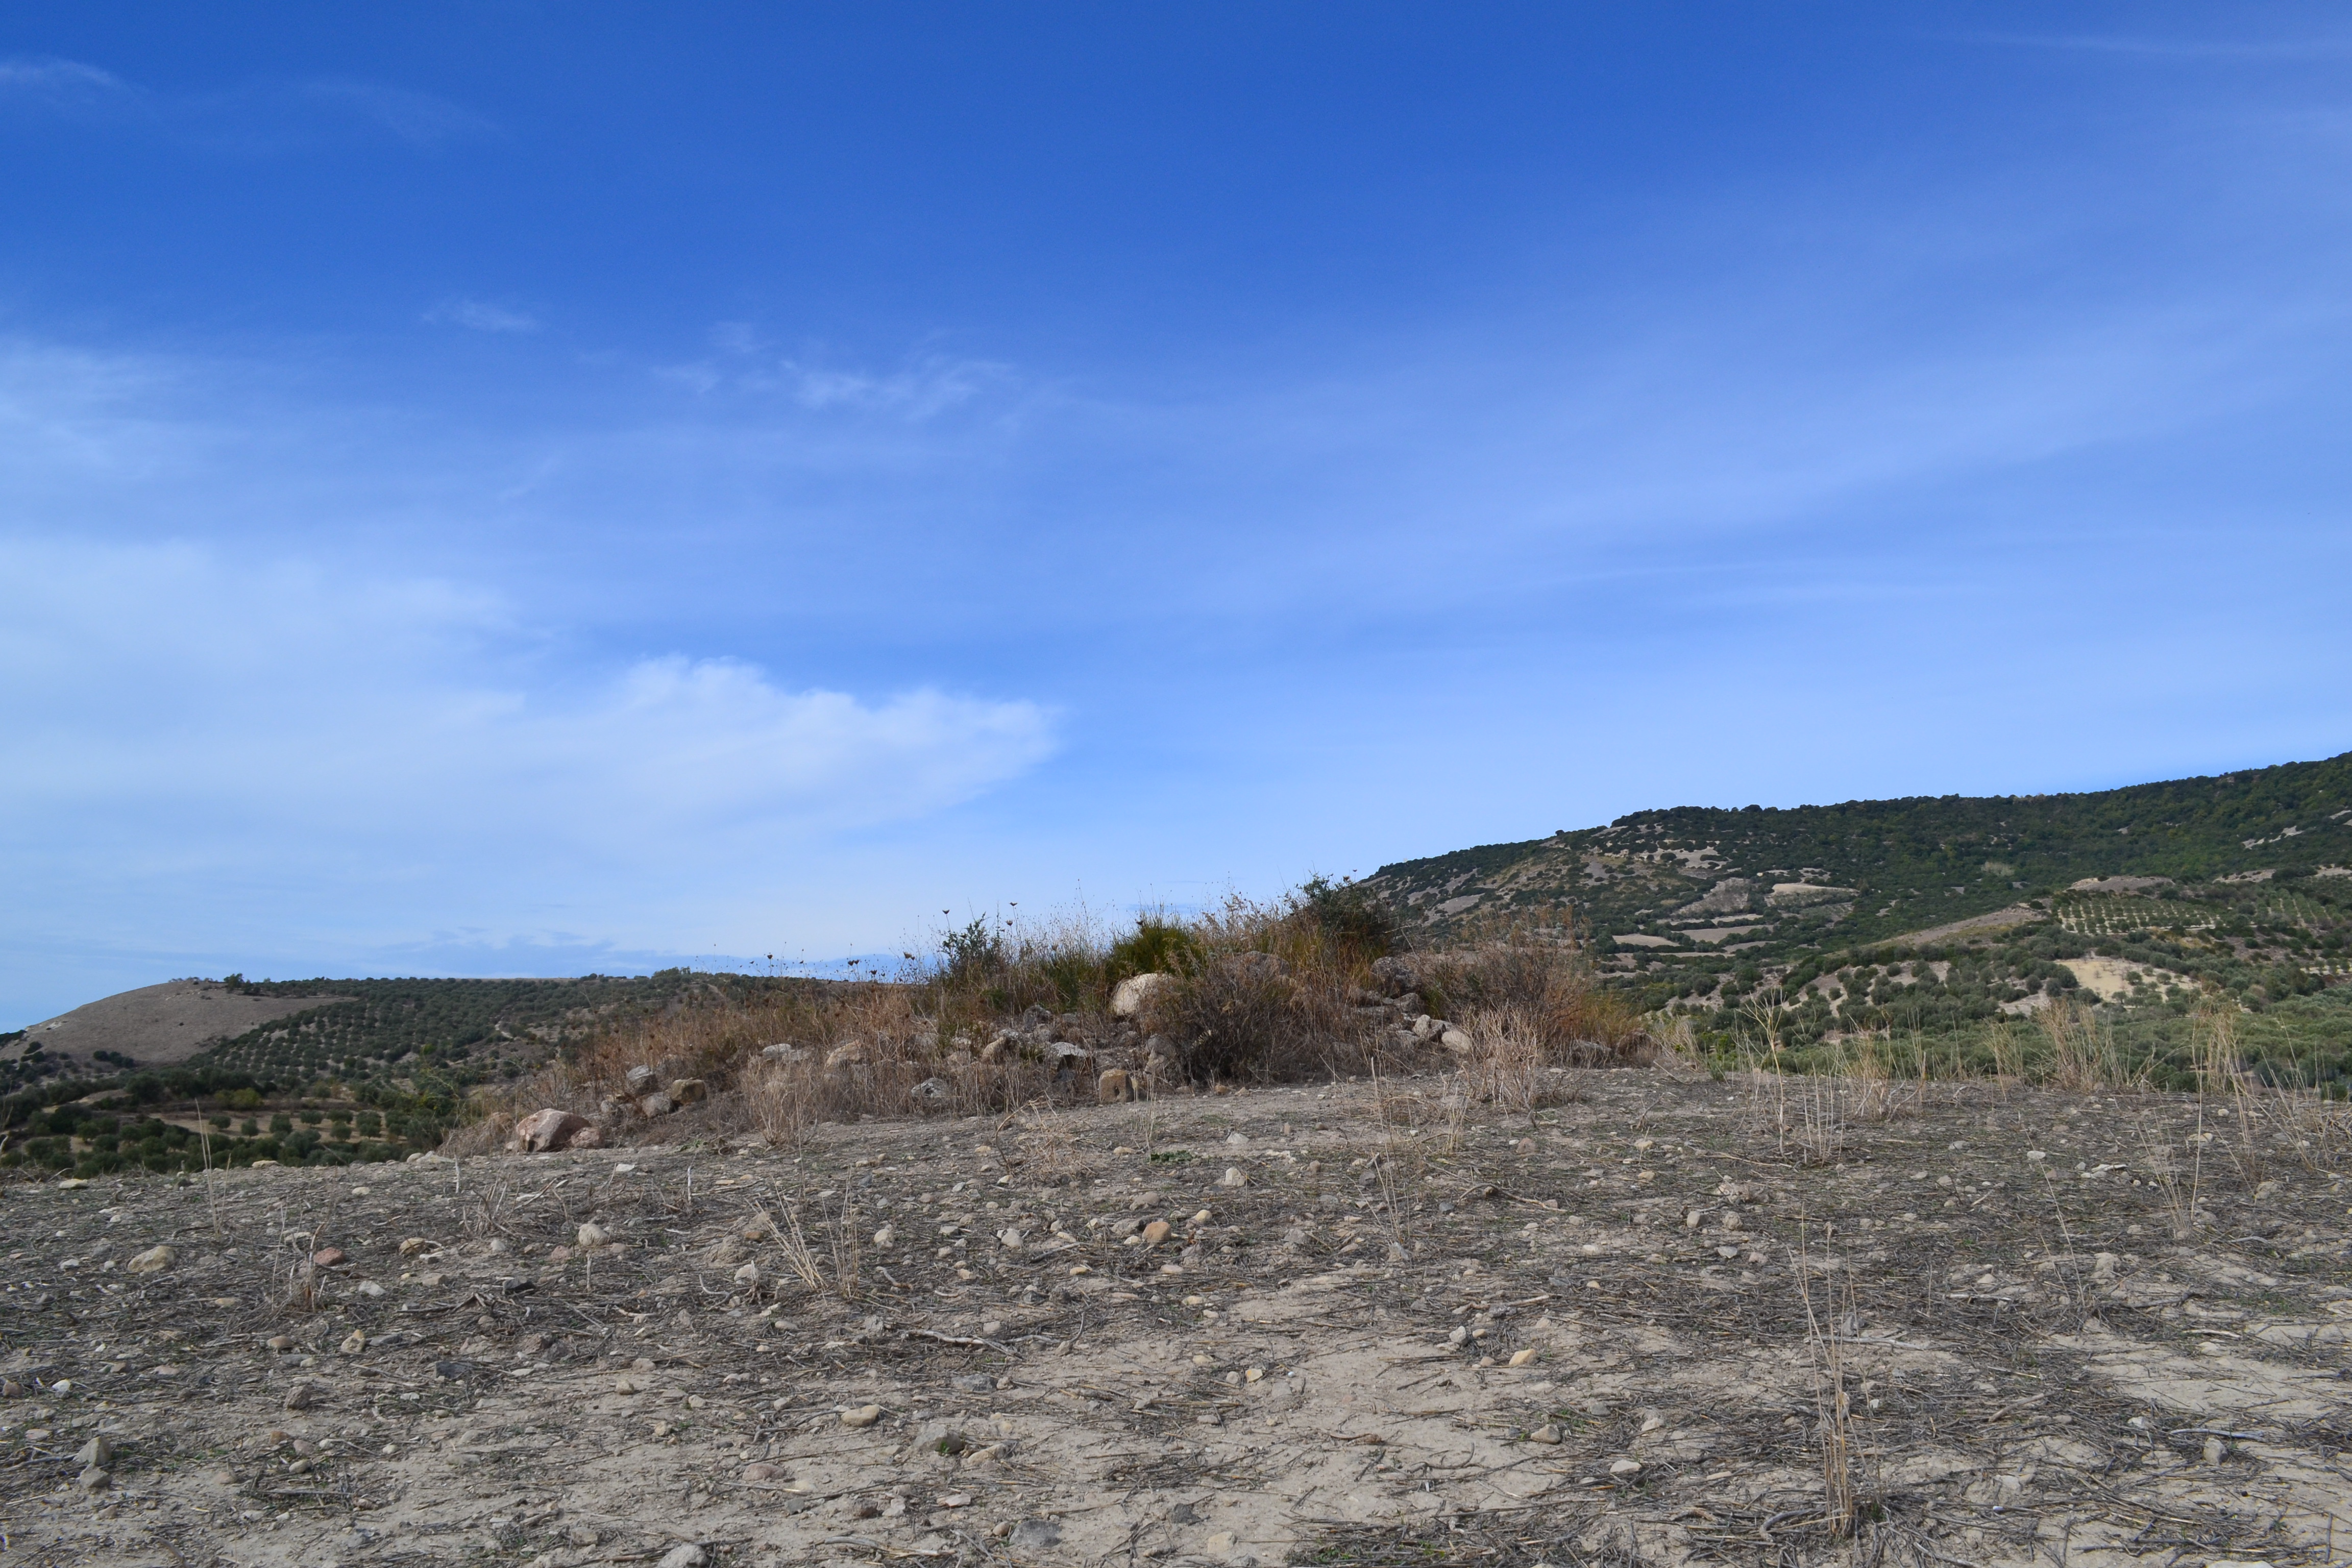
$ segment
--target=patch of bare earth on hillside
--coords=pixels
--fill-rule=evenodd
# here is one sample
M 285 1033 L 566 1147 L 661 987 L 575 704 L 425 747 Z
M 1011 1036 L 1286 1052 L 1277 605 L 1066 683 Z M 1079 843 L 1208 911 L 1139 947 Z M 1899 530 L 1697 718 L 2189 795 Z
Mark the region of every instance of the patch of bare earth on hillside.
M 0 1312 L 0 1514 L 10 1563 L 247 1564 L 991 1563 L 2322 1563 L 2352 1479 L 2345 1189 L 2256 1122 L 2230 1159 L 2200 1142 L 2193 1100 L 1934 1088 L 1913 1116 L 1832 1126 L 1759 1086 L 1593 1071 L 1572 1103 L 1505 1121 L 1424 1079 L 1027 1114 L 823 1128 L 794 1148 L 646 1147 L 351 1170 L 244 1170 L 185 1185 L 152 1176 L 0 1190 L 10 1258 Z

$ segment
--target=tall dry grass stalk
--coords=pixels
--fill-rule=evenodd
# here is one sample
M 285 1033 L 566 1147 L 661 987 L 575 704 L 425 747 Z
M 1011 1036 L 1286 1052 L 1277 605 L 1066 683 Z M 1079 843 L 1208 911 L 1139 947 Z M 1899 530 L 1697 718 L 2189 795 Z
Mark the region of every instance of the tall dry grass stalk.
M 2109 1090 L 2141 1091 L 2147 1088 L 2147 1068 L 2135 1071 L 2126 1067 L 2112 1031 L 2078 1001 L 2066 996 L 2036 1012 L 2033 1019 L 2046 1041 L 2051 1057 L 2045 1080 L 2053 1087 L 2076 1093 Z
M 1816 1407 L 1816 1436 L 1824 1490 L 1825 1528 L 1837 1539 L 1852 1537 L 1860 1518 L 1860 1496 L 1854 1469 L 1858 1446 L 1853 1434 L 1850 1394 L 1846 1387 L 1843 1347 L 1848 1330 L 1843 1318 L 1852 1316 L 1854 1308 L 1850 1283 L 1843 1315 L 1836 1300 L 1836 1280 L 1831 1265 L 1817 1266 L 1811 1258 L 1806 1228 L 1801 1224 L 1798 1253 L 1793 1260 L 1804 1310 Z M 1822 1305 L 1817 1310 L 1812 1278 L 1817 1270 L 1822 1275 Z

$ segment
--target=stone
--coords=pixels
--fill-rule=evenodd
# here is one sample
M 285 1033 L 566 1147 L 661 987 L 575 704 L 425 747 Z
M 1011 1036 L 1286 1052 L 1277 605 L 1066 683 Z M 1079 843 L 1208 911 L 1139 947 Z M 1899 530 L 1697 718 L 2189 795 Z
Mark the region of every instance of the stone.
M 544 1108 L 523 1118 L 516 1124 L 513 1146 L 528 1152 L 553 1152 L 568 1147 L 576 1134 L 587 1129 L 590 1124 L 584 1117 L 554 1108 Z
M 137 1274 L 148 1274 L 160 1272 L 170 1268 L 175 1259 L 174 1250 L 168 1246 L 159 1245 L 135 1254 L 125 1264 L 126 1271 Z
M 746 1481 L 755 1482 L 790 1479 L 789 1473 L 784 1467 L 763 1461 L 748 1465 L 741 1473 L 741 1479 Z
M 284 1408 L 292 1411 L 302 1411 L 314 1408 L 323 1401 L 329 1392 L 323 1385 L 305 1380 L 298 1383 L 289 1391 L 284 1402 Z
M 1132 1019 L 1146 1010 L 1154 996 L 1161 994 L 1176 984 L 1174 976 L 1164 973 L 1150 972 L 1122 980 L 1113 990 L 1109 1009 L 1114 1018 Z
M 879 1249 L 887 1249 L 896 1244 L 897 1237 L 894 1226 L 885 1224 L 873 1234 L 873 1245 Z
M 112 1464 L 115 1453 L 111 1438 L 108 1435 L 100 1434 L 93 1436 L 78 1450 L 74 1458 L 74 1463 L 86 1468 L 106 1468 Z
M 414 1236 L 404 1238 L 399 1243 L 398 1251 L 400 1256 L 410 1257 L 439 1250 L 439 1244 L 421 1236 Z
M 1166 1220 L 1155 1219 L 1142 1227 L 1141 1234 L 1145 1246 L 1155 1247 L 1166 1241 L 1172 1233 L 1174 1229 Z
M 1557 1425 L 1548 1424 L 1529 1433 L 1528 1437 L 1531 1442 L 1549 1446 L 1557 1446 L 1562 1442 L 1562 1433 Z
M 600 1128 L 593 1124 L 574 1133 L 567 1146 L 575 1150 L 585 1150 L 604 1147 L 604 1131 Z
M 763 1047 L 760 1052 L 761 1058 L 768 1062 L 784 1064 L 797 1063 L 808 1059 L 810 1053 L 787 1042 L 779 1042 Z
M 883 1407 L 877 1405 L 868 1405 L 864 1406 L 843 1410 L 840 1414 L 840 1422 L 845 1428 L 859 1429 L 872 1426 L 880 1421 L 884 1414 Z
M 667 1085 L 667 1092 L 672 1100 L 681 1106 L 699 1103 L 708 1098 L 708 1085 L 706 1080 L 697 1078 L 674 1079 Z
M 341 1266 L 348 1262 L 348 1254 L 341 1248 L 330 1247 L 316 1250 L 310 1255 L 310 1261 L 314 1268 L 329 1268 Z
M 94 1492 L 104 1489 L 111 1485 L 111 1476 L 108 1471 L 96 1466 L 91 1466 L 85 1468 L 77 1476 L 75 1484 L 83 1490 Z
M 1024 1250 L 1025 1238 L 1020 1229 L 1009 1227 L 999 1232 L 997 1238 L 1005 1250 L 1017 1255 Z
M 733 1281 L 738 1284 L 748 1285 L 756 1285 L 760 1277 L 760 1271 L 756 1263 L 747 1262 L 734 1271 Z
M 638 1110 L 647 1117 L 656 1117 L 671 1114 L 678 1109 L 677 1104 L 665 1092 L 655 1092 L 646 1096 L 638 1101 Z
M 1141 1079 L 1126 1068 L 1109 1068 L 1102 1072 L 1097 1078 L 1097 1091 L 1098 1103 L 1108 1104 L 1141 1099 Z
M 862 1042 L 852 1040 L 837 1046 L 828 1052 L 824 1065 L 830 1068 L 867 1064 L 869 1058 L 867 1047 Z
M 2226 1446 L 2221 1438 L 2209 1436 L 2203 1444 L 2202 1458 L 2205 1464 L 2211 1466 L 2221 1464 L 2226 1453 Z
M 339 1351 L 342 1355 L 354 1355 L 362 1352 L 367 1346 L 367 1337 L 363 1331 L 355 1330 L 340 1342 Z
M 1468 1055 L 1475 1049 L 1475 1043 L 1471 1036 L 1459 1028 L 1448 1026 L 1444 1027 L 1437 1035 L 1438 1043 L 1444 1047 L 1459 1055 Z
M 632 1094 L 641 1096 L 652 1090 L 659 1080 L 659 1075 L 652 1066 L 639 1065 L 629 1068 L 625 1076 L 626 1087 Z
M 939 1110 L 951 1107 L 955 1095 L 954 1085 L 945 1078 L 934 1076 L 917 1083 L 909 1091 L 909 1097 L 919 1109 L 926 1110 Z
M 1525 1348 L 1514 1352 L 1508 1359 L 1507 1365 L 1515 1368 L 1527 1366 L 1532 1364 L 1538 1360 L 1538 1353 L 1534 1348 Z
M 702 1545 L 688 1542 L 673 1548 L 659 1559 L 657 1568 L 706 1568 L 709 1561 L 709 1554 Z
M 1246 1185 L 1248 1178 L 1238 1167 L 1227 1167 L 1220 1180 L 1220 1185 L 1228 1188 L 1239 1188 Z
M 1057 1524 L 1043 1519 L 1031 1518 L 1022 1520 L 1013 1527 L 1008 1540 L 1014 1550 L 1028 1552 L 1042 1552 L 1058 1545 L 1063 1536 Z
M 267 1347 L 274 1352 L 283 1352 L 295 1349 L 297 1342 L 290 1336 L 281 1334 L 271 1337 L 267 1342 Z
M 1612 1462 L 1609 1468 L 1609 1473 L 1615 1478 L 1627 1478 L 1639 1473 L 1643 1468 L 1639 1460 L 1629 1458 L 1622 1458 Z
M 611 1239 L 609 1233 L 597 1224 L 592 1221 L 580 1224 L 575 1232 L 576 1246 L 583 1249 L 591 1249 L 608 1245 Z

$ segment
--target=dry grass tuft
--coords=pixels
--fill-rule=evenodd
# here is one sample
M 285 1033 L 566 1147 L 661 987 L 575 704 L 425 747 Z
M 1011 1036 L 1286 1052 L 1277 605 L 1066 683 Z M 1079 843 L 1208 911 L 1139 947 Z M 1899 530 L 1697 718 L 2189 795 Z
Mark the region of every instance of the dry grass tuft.
M 1522 1113 L 1573 1097 L 1559 1068 L 1649 1062 L 1658 1050 L 1624 1002 L 1599 987 L 1583 943 L 1565 919 L 1490 927 L 1459 952 L 1398 954 L 1387 908 L 1349 885 L 1318 881 L 1265 903 L 1236 898 L 1197 918 L 1147 913 L 1125 934 L 1109 933 L 1083 911 L 1029 925 L 980 920 L 941 937 L 939 961 L 888 981 L 789 981 L 621 1021 L 534 1074 L 477 1100 L 475 1119 L 444 1144 L 452 1154 L 487 1153 L 504 1143 L 516 1116 L 550 1107 L 590 1118 L 608 1141 L 740 1136 L 789 1143 L 823 1124 L 919 1115 L 998 1115 L 1092 1100 L 1099 1072 L 1116 1067 L 1139 1079 L 1146 1094 L 1448 1068 L 1462 1071 L 1461 1095 Z M 1138 972 L 1169 976 L 1133 1018 L 1111 1016 L 1114 988 Z M 661 1091 L 689 1079 L 674 1114 L 640 1115 L 650 1096 L 627 1088 L 633 1069 Z M 1406 1027 L 1423 1012 L 1454 1023 L 1459 1056 L 1438 1046 L 1443 1029 Z

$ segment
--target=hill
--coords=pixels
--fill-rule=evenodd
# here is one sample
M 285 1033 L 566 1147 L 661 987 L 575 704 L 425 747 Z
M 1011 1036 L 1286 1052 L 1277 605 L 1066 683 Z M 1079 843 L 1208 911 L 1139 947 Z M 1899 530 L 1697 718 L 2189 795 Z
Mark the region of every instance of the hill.
M 20 1162 L 14 1142 L 79 1138 L 99 1154 L 92 1170 L 138 1163 L 159 1171 L 260 1158 L 337 1162 L 385 1159 L 434 1146 L 479 1085 L 514 1079 L 562 1047 L 631 1014 L 661 1013 L 704 1000 L 740 1000 L 762 989 L 826 983 L 677 970 L 639 977 L 592 976 L 566 979 L 354 979 L 178 981 L 117 994 L 0 1041 L 0 1167 Z
M 297 992 L 270 993 L 204 979 L 184 979 L 142 987 L 100 999 L 30 1026 L 0 1046 L 0 1063 L 23 1063 L 26 1057 L 45 1058 L 59 1072 L 112 1071 L 121 1067 L 178 1065 L 222 1040 L 311 1007 L 350 999 L 340 995 L 317 996 Z
M 1679 807 L 1631 814 L 1607 826 L 1384 866 L 1363 885 L 1388 901 L 1417 944 L 1440 947 L 1473 939 L 1481 929 L 1570 910 L 1591 932 L 1608 972 L 1648 1009 L 1675 1007 L 1704 1016 L 1772 992 L 1796 1040 L 1905 1023 L 1926 1029 L 2031 1011 L 2063 991 L 2094 995 L 2107 1007 L 2186 1008 L 2194 996 L 2222 990 L 2257 1010 L 2311 996 L 2347 974 L 2347 935 L 2352 931 L 2352 752 L 2328 760 L 2084 794 L 1990 797 L 1917 797 L 1782 809 Z

